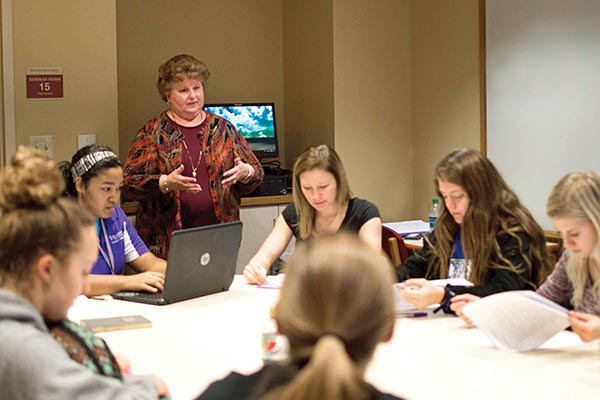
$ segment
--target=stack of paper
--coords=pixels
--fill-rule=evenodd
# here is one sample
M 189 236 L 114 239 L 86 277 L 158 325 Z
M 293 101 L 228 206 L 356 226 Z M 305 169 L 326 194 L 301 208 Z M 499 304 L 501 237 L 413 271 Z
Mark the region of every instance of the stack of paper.
M 532 291 L 509 291 L 488 296 L 465 306 L 463 312 L 492 342 L 496 346 L 504 350 L 517 351 L 528 351 L 536 348 L 558 333 L 569 326 L 568 315 L 568 310 Z
M 397 233 L 403 236 L 413 233 L 422 233 L 429 232 L 429 223 L 421 220 L 413 220 L 409 221 L 393 222 L 388 222 L 381 224 L 393 230 Z

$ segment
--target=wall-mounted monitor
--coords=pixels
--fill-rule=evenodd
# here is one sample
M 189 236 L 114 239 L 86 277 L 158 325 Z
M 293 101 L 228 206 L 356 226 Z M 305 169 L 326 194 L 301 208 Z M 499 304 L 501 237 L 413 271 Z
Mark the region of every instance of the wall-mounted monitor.
M 204 108 L 207 111 L 220 116 L 231 122 L 245 139 L 257 158 L 261 159 L 268 158 L 277 158 L 279 155 L 276 124 L 274 103 L 230 103 L 226 104 L 206 104 Z

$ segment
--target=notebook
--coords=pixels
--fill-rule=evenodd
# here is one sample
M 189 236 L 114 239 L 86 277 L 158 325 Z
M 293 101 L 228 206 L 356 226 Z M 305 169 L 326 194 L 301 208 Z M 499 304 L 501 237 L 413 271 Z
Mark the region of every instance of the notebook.
M 140 302 L 150 304 L 163 305 L 228 290 L 233 280 L 241 241 L 242 225 L 240 221 L 185 229 L 174 231 L 171 237 L 164 288 L 163 292 L 158 293 L 138 292 L 120 292 L 112 294 L 114 299 Z

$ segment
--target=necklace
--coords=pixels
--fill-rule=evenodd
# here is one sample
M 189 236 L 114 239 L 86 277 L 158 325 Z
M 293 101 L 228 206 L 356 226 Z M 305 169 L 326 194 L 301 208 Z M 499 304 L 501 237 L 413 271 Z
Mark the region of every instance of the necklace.
M 178 133 L 183 138 L 182 142 L 185 148 L 189 158 L 192 171 L 192 175 L 195 180 L 196 178 L 198 169 L 200 165 L 202 157 L 202 146 L 200 146 L 199 156 L 198 161 L 195 167 L 188 147 L 185 141 L 185 137 L 180 130 L 179 125 L 176 121 L 176 115 L 170 110 L 166 113 L 172 120 L 175 124 L 177 128 Z M 202 109 L 199 115 L 201 120 L 201 125 L 205 118 L 205 114 Z
M 200 165 L 202 156 L 202 149 L 200 149 L 198 161 L 195 167 L 194 168 L 192 157 L 184 138 L 182 142 L 185 148 L 189 158 L 191 167 L 192 167 L 192 175 L 194 179 L 196 179 L 197 173 L 197 171 Z M 181 136 L 181 132 L 178 127 L 178 130 Z

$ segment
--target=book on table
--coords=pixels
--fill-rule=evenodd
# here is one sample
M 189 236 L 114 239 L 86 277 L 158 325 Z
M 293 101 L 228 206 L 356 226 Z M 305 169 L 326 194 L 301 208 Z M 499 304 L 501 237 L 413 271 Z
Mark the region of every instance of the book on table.
M 101 332 L 119 330 L 133 329 L 148 328 L 152 327 L 152 322 L 146 318 L 140 315 L 127 315 L 129 316 L 110 317 L 104 318 L 86 319 L 80 320 L 80 325 L 89 329 L 94 333 Z

